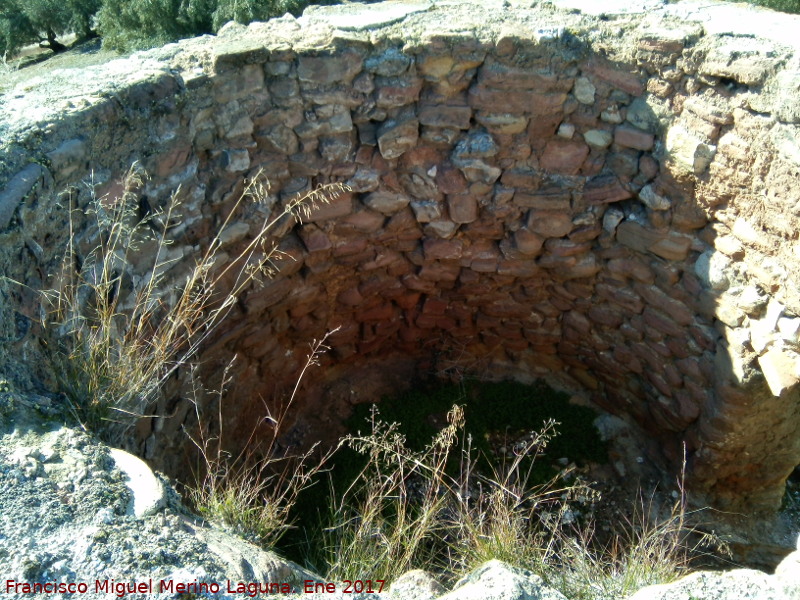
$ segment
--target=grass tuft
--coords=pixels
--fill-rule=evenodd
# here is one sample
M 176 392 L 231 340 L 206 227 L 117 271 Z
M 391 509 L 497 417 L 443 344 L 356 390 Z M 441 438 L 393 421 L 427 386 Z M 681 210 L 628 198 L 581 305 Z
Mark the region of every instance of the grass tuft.
M 245 290 L 275 275 L 281 255 L 273 233 L 286 219 L 303 220 L 316 206 L 330 201 L 347 189 L 342 184 L 330 184 L 291 200 L 278 210 L 270 210 L 240 253 L 221 264 L 224 235 L 248 204 L 269 205 L 268 183 L 260 173 L 246 181 L 245 189 L 200 257 L 184 275 L 175 278 L 171 271 L 183 257 L 174 251 L 172 232 L 180 222 L 180 189 L 173 193 L 163 209 L 143 211 L 139 192 L 147 176 L 134 165 L 123 179 L 123 193 L 118 197 L 92 198 L 88 213 L 95 220 L 98 244 L 84 256 L 74 247 L 75 234 L 72 230 L 57 286 L 43 294 L 48 309 L 44 321 L 48 351 L 59 390 L 67 397 L 77 420 L 87 430 L 102 433 L 107 442 L 118 443 L 155 400 L 167 379 L 181 367 L 187 367 L 202 345 L 210 339 Z M 138 277 L 131 268 L 132 259 L 146 253 L 146 275 Z M 70 216 L 77 210 L 69 196 Z

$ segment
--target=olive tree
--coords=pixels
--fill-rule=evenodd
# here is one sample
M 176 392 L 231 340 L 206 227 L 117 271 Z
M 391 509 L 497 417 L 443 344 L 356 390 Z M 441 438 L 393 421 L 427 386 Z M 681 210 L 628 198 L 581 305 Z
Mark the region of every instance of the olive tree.
M 256 20 L 264 20 L 290 12 L 296 13 L 309 4 L 311 0 L 103 0 L 103 6 L 99 14 L 99 28 L 105 46 L 119 50 L 153 47 L 185 37 L 216 32 L 226 23 L 231 20 L 246 24 Z
M 58 36 L 74 32 L 80 39 L 94 36 L 92 25 L 93 17 L 100 7 L 101 0 L 0 0 L 0 55 L 13 54 L 27 44 L 37 43 L 42 47 L 58 52 L 66 51 L 66 46 L 57 40 Z

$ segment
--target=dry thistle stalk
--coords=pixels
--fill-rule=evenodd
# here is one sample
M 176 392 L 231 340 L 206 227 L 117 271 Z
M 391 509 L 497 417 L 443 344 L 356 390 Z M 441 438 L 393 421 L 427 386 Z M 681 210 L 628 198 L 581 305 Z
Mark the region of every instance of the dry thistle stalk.
M 274 217 L 269 209 L 244 249 L 221 265 L 223 236 L 239 213 L 253 202 L 269 207 L 269 183 L 260 172 L 246 182 L 245 189 L 223 221 L 202 256 L 179 283 L 168 284 L 167 273 L 181 257 L 171 252 L 173 226 L 179 221 L 179 189 L 172 194 L 163 209 L 142 211 L 140 193 L 147 175 L 135 164 L 122 180 L 123 193 L 116 197 L 92 197 L 87 215 L 95 220 L 97 245 L 84 256 L 79 256 L 75 243 L 72 197 L 70 201 L 70 237 L 58 285 L 42 294 L 48 310 L 44 319 L 54 374 L 62 392 L 68 397 L 79 422 L 86 428 L 104 432 L 109 441 L 118 443 L 158 396 L 167 378 L 188 364 L 219 327 L 244 291 L 279 273 L 274 261 L 280 254 L 274 232 L 286 217 L 300 222 L 312 209 L 348 190 L 343 184 L 329 184 L 290 200 Z M 135 275 L 130 259 L 148 244 L 156 246 L 143 277 Z

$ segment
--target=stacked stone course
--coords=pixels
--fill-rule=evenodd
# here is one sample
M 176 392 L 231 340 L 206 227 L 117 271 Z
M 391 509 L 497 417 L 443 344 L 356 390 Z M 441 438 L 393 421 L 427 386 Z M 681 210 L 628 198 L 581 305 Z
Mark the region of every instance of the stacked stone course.
M 357 367 L 388 355 L 412 356 L 439 373 L 499 378 L 544 376 L 586 390 L 603 409 L 633 418 L 659 441 L 658 457 L 678 472 L 685 443 L 694 500 L 725 508 L 774 509 L 780 501 L 783 481 L 800 460 L 797 346 L 800 310 L 789 234 L 769 214 L 751 214 L 753 195 L 768 189 L 776 205 L 787 207 L 797 199 L 794 189 L 768 185 L 797 170 L 798 113 L 781 95 L 791 85 L 772 49 L 750 48 L 735 58 L 721 50 L 723 43 L 693 24 L 665 21 L 663 29 L 631 26 L 626 47 L 604 58 L 576 14 L 557 17 L 573 27 L 549 33 L 505 33 L 488 27 L 403 40 L 396 25 L 365 32 L 332 29 L 322 8 L 299 21 L 287 18 L 243 28 L 229 26 L 217 39 L 180 42 L 172 55 L 182 57 L 181 72 L 162 70 L 68 115 L 39 146 L 55 189 L 86 176 L 88 166 L 105 172 L 108 192 L 126 164 L 139 159 L 153 177 L 141 193 L 156 205 L 181 185 L 183 223 L 173 236 L 180 255 L 191 262 L 250 179 L 262 172 L 272 184 L 269 201 L 252 207 L 225 234 L 224 257 L 246 244 L 258 220 L 300 193 L 332 180 L 346 183 L 351 191 L 318 208 L 300 224 L 280 227 L 280 276 L 247 292 L 219 340 L 202 356 L 206 365 L 224 364 L 237 353 L 232 420 L 244 433 L 264 398 L 295 379 L 311 340 L 335 328 L 327 361 Z M 29 192 L 43 176 L 28 166 L 10 178 L 0 204 L 0 228 L 25 227 L 31 212 Z M 169 447 L 187 411 L 183 406 L 176 418 L 157 421 L 149 448 Z M 435 7 L 449 18 L 460 19 L 465 7 Z M 326 407 L 309 403 L 297 422 Z M 424 13 L 406 17 L 407 27 L 426 22 Z M 10 163 L 27 160 L 9 149 Z

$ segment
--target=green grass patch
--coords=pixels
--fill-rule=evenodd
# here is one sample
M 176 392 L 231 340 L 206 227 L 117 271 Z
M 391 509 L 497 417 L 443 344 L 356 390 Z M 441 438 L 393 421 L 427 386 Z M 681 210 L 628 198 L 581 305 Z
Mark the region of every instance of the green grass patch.
M 540 432 L 548 422 L 555 421 L 555 434 L 544 449 L 544 456 L 538 455 L 542 480 L 551 477 L 554 473 L 551 464 L 553 460 L 564 457 L 581 464 L 588 462 L 607 462 L 607 448 L 592 423 L 597 415 L 591 408 L 568 403 L 568 395 L 556 391 L 540 381 L 530 385 L 512 381 L 494 382 L 467 381 L 463 385 L 447 384 L 436 382 L 425 384 L 393 398 L 384 397 L 379 405 L 380 419 L 388 423 L 398 423 L 400 433 L 404 435 L 409 449 L 420 451 L 446 425 L 445 416 L 455 403 L 464 406 L 465 422 L 464 434 L 472 439 L 472 447 L 483 466 L 494 457 L 493 445 L 504 444 L 510 456 L 515 453 L 515 444 L 529 432 Z M 347 424 L 351 431 L 363 430 L 370 420 L 371 405 L 363 404 L 357 406 Z
M 475 463 L 469 468 L 488 474 L 499 471 L 516 460 L 520 461 L 519 470 L 528 473 L 530 486 L 544 485 L 559 473 L 558 459 L 565 458 L 580 465 L 592 462 L 607 463 L 607 448 L 593 424 L 597 414 L 590 408 L 569 403 L 568 396 L 539 381 L 531 385 L 511 381 L 497 382 L 467 381 L 460 385 L 431 381 L 421 383 L 409 391 L 393 397 L 383 397 L 377 406 L 367 403 L 357 405 L 345 424 L 350 432 L 369 434 L 378 423 L 394 424 L 411 452 L 423 452 L 448 424 L 447 416 L 455 404 L 463 407 L 465 425 L 459 433 L 458 447 L 468 450 Z M 327 484 L 319 484 L 301 494 L 294 507 L 292 522 L 303 525 L 288 532 L 280 548 L 290 558 L 320 568 L 313 556 L 316 544 L 311 532 L 324 529 L 330 520 L 331 498 L 340 498 L 361 475 L 369 457 L 344 444 L 336 452 Z M 463 470 L 465 452 L 455 451 L 448 455 L 446 473 L 455 480 Z M 528 440 L 544 430 L 550 430 L 546 446 L 532 449 Z M 498 455 L 498 450 L 503 448 L 506 454 Z

